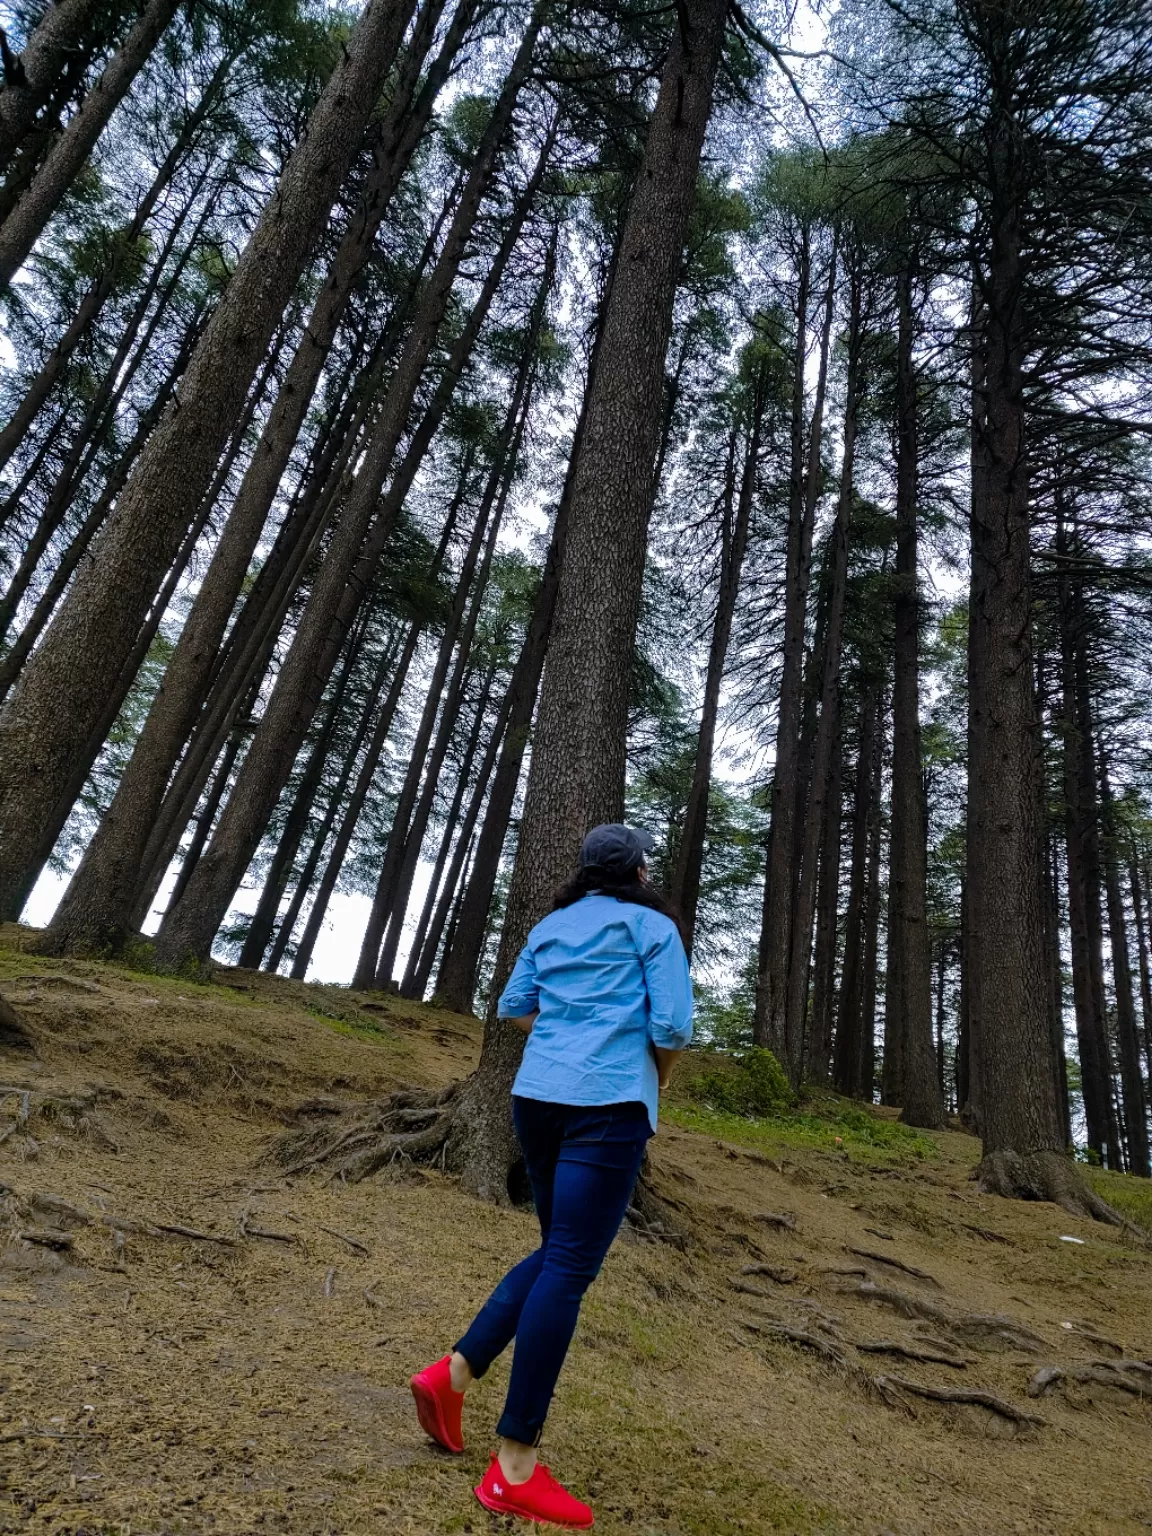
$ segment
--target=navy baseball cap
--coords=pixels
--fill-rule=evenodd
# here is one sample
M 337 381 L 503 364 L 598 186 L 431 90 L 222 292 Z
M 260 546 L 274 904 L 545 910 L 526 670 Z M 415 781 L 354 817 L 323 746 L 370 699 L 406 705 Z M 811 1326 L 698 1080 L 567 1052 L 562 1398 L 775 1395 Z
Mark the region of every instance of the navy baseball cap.
M 615 873 L 625 874 L 646 864 L 648 856 L 654 847 L 654 840 L 649 833 L 620 824 L 603 824 L 592 829 L 583 842 L 580 858 L 581 867 L 591 866 Z

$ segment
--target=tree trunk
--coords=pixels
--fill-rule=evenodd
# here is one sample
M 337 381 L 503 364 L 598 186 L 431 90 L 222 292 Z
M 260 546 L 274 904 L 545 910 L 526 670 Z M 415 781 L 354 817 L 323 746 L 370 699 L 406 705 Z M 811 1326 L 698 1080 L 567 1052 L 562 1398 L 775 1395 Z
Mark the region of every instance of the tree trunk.
M 382 503 L 379 495 L 415 398 L 483 194 L 491 178 L 519 91 L 527 76 L 540 23 L 539 7 L 526 33 L 475 160 L 453 224 L 389 388 L 387 399 L 258 731 L 217 830 L 179 908 L 171 908 L 158 938 L 157 952 L 163 963 L 179 967 L 191 957 L 205 963 L 217 928 L 253 854 L 295 758 L 348 629 L 369 586 L 399 510 L 396 479 Z M 452 353 L 433 401 L 441 414 L 454 389 L 541 180 L 552 147 L 549 139 L 513 217 L 509 231 Z M 410 479 L 427 445 L 417 432 L 400 471 Z
M 74 505 L 77 490 L 89 474 L 110 428 L 115 426 L 119 406 L 146 355 L 157 330 L 170 305 L 209 214 L 205 209 L 186 247 L 158 295 L 163 274 L 195 197 L 195 193 L 176 219 L 145 286 L 124 327 L 121 338 L 99 384 L 88 403 L 18 567 L 0 601 L 0 639 L 7 633 L 44 554 Z M 173 388 L 187 365 L 190 352 L 201 332 L 202 324 L 198 314 L 179 346 L 180 372 L 173 378 Z M 98 525 L 86 536 L 76 558 L 70 562 L 63 582 L 68 580 Z M 16 677 L 10 659 L 5 657 L 5 687 Z M 29 653 L 40 629 L 24 647 L 20 665 Z M 154 423 L 155 413 L 149 409 L 148 416 Z
M 836 1090 L 850 1097 L 863 1097 L 860 1073 L 864 983 L 865 919 L 872 805 L 875 795 L 873 782 L 877 760 L 878 716 L 879 703 L 878 690 L 872 686 L 862 700 L 860 734 L 854 786 L 850 875 L 838 1015 L 833 1058 L 833 1078 Z
M 416 986 L 433 917 L 439 906 L 437 899 L 452 849 L 482 732 L 495 670 L 493 662 L 487 670 L 481 686 L 479 700 L 466 741 L 450 804 L 444 818 L 437 854 L 425 898 L 412 940 L 409 957 L 399 989 L 402 996 L 421 999 L 425 988 Z M 450 883 L 444 894 L 450 900 L 454 886 Z M 464 835 L 461 846 L 466 847 L 468 838 Z M 423 978 L 426 983 L 430 965 Z
M 911 272 L 907 266 L 898 279 L 899 328 L 896 391 L 897 432 L 896 493 L 897 528 L 893 710 L 893 738 L 885 1022 L 885 1042 L 893 1030 L 902 1042 L 901 1120 L 916 1127 L 943 1128 L 945 1119 L 932 1033 L 931 945 L 927 922 L 927 815 L 921 754 L 919 701 L 918 474 L 919 469 L 918 382 L 914 359 L 914 317 Z
M 1120 875 L 1120 851 L 1107 766 L 1102 754 L 1099 763 L 1101 804 L 1106 842 L 1102 853 L 1109 928 L 1123 1122 L 1127 1152 L 1127 1172 L 1147 1179 L 1152 1173 L 1149 1154 L 1148 1111 L 1140 1059 L 1140 1039 L 1137 1025 L 1126 917 Z
M 1023 305 L 1021 168 L 1018 132 L 1008 101 L 998 99 L 989 108 L 990 201 L 988 266 L 979 279 L 984 303 L 984 412 L 979 427 L 980 470 L 972 488 L 968 754 L 969 764 L 967 870 L 969 987 L 979 1038 L 979 1096 L 983 1157 L 979 1174 L 985 1191 L 1009 1196 L 1054 1199 L 1071 1209 L 1098 1214 L 1105 1208 L 1078 1180 L 1065 1156 L 1046 1007 L 1037 734 L 1031 649 L 1030 518 L 1023 373 L 1026 338 Z
M 122 101 L 179 8 L 180 0 L 149 0 L 139 18 L 103 72 L 86 94 L 83 102 L 45 158 L 25 191 L 0 228 L 0 292 L 7 287 L 28 257 L 48 221 L 90 155 L 116 107 Z
M 106 817 L 54 923 L 55 947 L 65 951 L 117 948 L 128 930 L 146 847 L 175 764 L 202 707 L 220 644 L 357 278 L 370 254 L 383 215 L 426 125 L 435 96 L 476 6 L 469 0 L 458 9 L 441 55 L 413 113 L 406 110 L 442 4 L 432 0 L 422 15 L 412 45 L 403 59 L 402 76 L 362 198 L 332 263 L 258 443 L 205 578 L 110 811 Z M 259 964 L 247 945 L 245 964 Z
M 799 283 L 792 397 L 790 471 L 781 677 L 771 798 L 771 814 L 760 939 L 753 1031 L 757 1044 L 773 1048 L 783 1063 L 786 1053 L 785 1037 L 789 970 L 804 803 L 806 799 L 804 729 L 805 638 L 813 535 L 822 477 L 821 454 L 823 415 L 835 298 L 836 250 L 831 255 L 825 299 L 825 313 L 806 467 L 804 459 L 805 364 L 808 300 L 811 277 L 810 231 L 805 226 L 798 265 Z
M 370 0 L 310 119 L 308 131 L 296 149 L 191 360 L 176 401 L 144 449 L 108 523 L 0 717 L 0 915 L 17 915 L 36 872 L 28 851 L 36 844 L 46 807 L 53 806 L 76 770 L 76 759 L 108 705 L 107 678 L 119 676 L 163 572 L 168 569 L 203 496 L 256 371 L 324 225 L 337 192 L 356 153 L 410 10 L 409 0 Z
M 810 1080 L 824 1085 L 830 1080 L 833 1048 L 833 1003 L 835 988 L 843 799 L 843 747 L 840 723 L 837 719 L 834 734 L 820 863 L 813 973 L 812 1020 L 807 1053 Z
M 47 105 L 62 73 L 75 59 L 95 52 L 104 40 L 105 30 L 118 22 L 120 7 L 108 4 L 106 0 L 58 0 L 49 6 L 19 55 L 12 56 L 2 30 L 4 85 L 0 93 L 0 166 L 8 163 L 32 128 L 41 109 Z
M 309 823 L 335 731 L 339 723 L 352 673 L 358 661 L 365 636 L 366 622 L 363 618 L 350 635 L 344 656 L 344 662 L 332 693 L 321 727 L 313 744 L 266 875 L 260 898 L 239 956 L 238 964 L 244 968 L 259 968 L 271 938 L 281 900 Z
M 614 245 L 597 312 L 594 336 L 580 410 L 577 418 L 564 481 L 538 591 L 523 646 L 508 687 L 507 701 L 508 719 L 486 812 L 471 860 L 471 867 L 450 929 L 437 978 L 434 1000 L 441 1006 L 463 1013 L 472 1011 L 478 970 L 488 931 L 488 920 L 532 721 L 555 611 L 577 467 L 586 431 L 589 404 L 604 335 L 603 322 L 619 257 L 620 239 Z
M 805 405 L 805 367 L 811 264 L 810 231 L 805 224 L 799 254 L 791 413 L 791 442 L 781 678 L 771 799 L 771 813 L 755 1002 L 754 1037 L 758 1045 L 772 1048 L 783 1065 L 786 1059 L 786 1016 L 796 882 L 794 860 L 804 668 L 807 594 L 803 556 L 805 510 L 804 429 Z
M 426 992 L 442 939 L 448 929 L 449 943 L 458 920 L 460 907 L 469 873 L 469 852 L 474 853 L 474 833 L 507 728 L 513 700 L 510 688 L 505 695 L 491 729 L 488 745 L 476 776 L 470 803 L 458 835 L 439 901 L 433 914 L 416 969 L 401 988 L 402 994 L 422 998 Z
M 812 754 L 811 781 L 792 926 L 792 952 L 789 962 L 783 1065 L 794 1085 L 801 1080 L 816 892 L 817 863 L 823 830 L 833 738 L 835 730 L 846 595 L 849 529 L 853 501 L 856 429 L 861 391 L 862 297 L 859 264 L 852 265 L 846 389 L 841 476 L 836 520 L 832 531 L 828 611 L 823 654 L 819 717 Z
M 19 677 L 28 658 L 51 619 L 54 611 L 94 538 L 100 529 L 150 435 L 175 393 L 203 327 L 203 316 L 197 315 L 187 330 L 172 365 L 141 418 L 131 440 L 115 465 L 95 502 L 62 555 L 31 613 L 0 664 L 0 701 L 4 700 Z M 67 796 L 62 794 L 60 803 L 65 804 L 63 815 L 55 830 L 57 834 L 68 814 Z M 82 755 L 77 765 L 87 773 L 92 761 Z M 97 741 L 95 752 L 99 751 L 102 741 Z
M 684 817 L 677 858 L 669 895 L 679 913 L 687 952 L 691 958 L 700 890 L 712 773 L 712 762 L 722 683 L 755 497 L 765 405 L 766 383 L 762 369 L 748 400 L 747 442 L 738 496 L 726 497 L 721 528 L 721 563 L 716 612 L 712 632 L 692 781 Z
M 439 769 L 434 758 L 443 756 L 455 726 L 461 671 L 467 664 L 467 651 L 478 615 L 524 424 L 530 360 L 525 351 L 514 396 L 505 419 L 458 577 L 452 606 L 443 632 L 416 735 L 408 751 L 408 766 L 402 783 L 353 982 L 353 989 L 388 988 L 399 935 L 389 936 L 389 923 L 399 905 L 407 874 L 409 884 L 415 865 L 409 870 L 408 848 L 411 840 L 422 841 L 423 829 L 418 832 L 413 818 L 422 780 L 426 785 L 420 808 L 428 815 Z M 461 651 L 456 674 L 446 693 L 445 684 L 458 639 Z M 426 763 L 438 714 L 441 721 L 434 757 Z M 471 608 L 465 633 L 460 633 L 470 603 Z M 481 575 L 476 576 L 482 553 Z
M 666 355 L 679 270 L 724 32 L 726 0 L 684 0 L 650 124 L 643 162 L 633 191 L 607 309 L 575 481 L 555 622 L 545 665 L 538 726 L 493 995 L 556 883 L 573 868 L 581 841 L 591 824 L 622 816 L 630 665 L 641 596 Z M 465 1188 L 500 1202 L 508 1198 L 508 1176 L 516 1157 L 508 1094 L 524 1038 L 491 1012 L 477 1072 L 455 1095 L 445 1159 L 462 1172 Z
M 1137 946 L 1145 1059 L 1148 1070 L 1147 1082 L 1149 1102 L 1152 1103 L 1152 968 L 1150 964 L 1148 923 L 1143 882 L 1140 877 L 1139 860 L 1134 844 L 1130 851 L 1128 870 L 1131 899 L 1137 934 Z

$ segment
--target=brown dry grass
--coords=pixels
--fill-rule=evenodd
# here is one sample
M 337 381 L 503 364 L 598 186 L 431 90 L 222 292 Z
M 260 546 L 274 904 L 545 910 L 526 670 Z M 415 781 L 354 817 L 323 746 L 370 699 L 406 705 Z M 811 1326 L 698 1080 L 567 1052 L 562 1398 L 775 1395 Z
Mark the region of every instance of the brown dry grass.
M 6 1213 L 0 1260 L 0 1453 L 7 1466 L 0 1531 L 85 1536 L 282 1532 L 297 1536 L 487 1531 L 501 1528 L 470 1499 L 499 1412 L 503 1367 L 468 1400 L 469 1452 L 455 1460 L 427 1445 L 412 1416 L 406 1376 L 446 1347 L 503 1269 L 533 1243 L 531 1217 L 475 1204 L 438 1174 L 345 1187 L 280 1178 L 258 1158 L 306 1099 L 358 1100 L 405 1081 L 444 1083 L 468 1068 L 478 1048 L 477 1022 L 390 1000 L 366 1010 L 345 992 L 220 971 L 216 987 L 22 954 L 20 930 L 0 933 L 0 985 L 35 1030 L 39 1059 L 0 1052 L 0 1082 L 31 1089 L 29 1121 L 0 1145 Z M 687 1252 L 622 1240 L 589 1297 L 547 1435 L 547 1457 L 578 1492 L 593 1499 L 604 1536 L 716 1536 L 752 1532 L 941 1536 L 945 1533 L 1137 1533 L 1152 1523 L 1152 1411 L 1144 1400 L 1093 1385 L 1032 1402 L 1024 1389 L 1037 1364 L 1093 1359 L 1108 1351 L 1062 1325 L 1085 1324 L 1145 1359 L 1152 1350 L 1152 1255 L 1122 1234 L 1075 1222 L 1054 1208 L 981 1199 L 967 1179 L 976 1146 L 957 1133 L 936 1137 L 939 1153 L 918 1163 L 771 1135 L 723 1139 L 667 1125 L 654 1148 L 658 1177 L 694 1235 Z M 1041 1354 L 968 1352 L 965 1370 L 850 1352 L 851 1369 L 743 1326 L 772 1317 L 803 1328 L 823 1308 L 848 1339 L 912 1339 L 916 1326 L 837 1290 L 858 1278 L 828 1274 L 857 1264 L 881 1281 L 959 1309 L 1008 1314 L 1047 1341 Z M 1046 1420 L 1022 1431 L 984 1410 L 909 1399 L 907 1411 L 880 1401 L 855 1367 L 937 1385 L 983 1387 Z M 61 1198 L 98 1219 L 71 1229 L 72 1249 L 59 1255 L 16 1235 L 68 1219 L 36 1196 Z M 224 1245 L 116 1228 L 116 1222 L 183 1225 L 235 1238 L 246 1222 L 294 1241 L 253 1237 Z M 763 1298 L 732 1289 L 744 1266 L 759 1261 L 797 1273 L 791 1286 L 752 1276 Z M 884 1252 L 931 1273 L 942 1289 L 846 1253 L 851 1246 Z M 764 1210 L 795 1212 L 796 1231 L 775 1231 L 754 1218 Z M 19 1109 L 12 1097 L 0 1105 L 0 1134 Z M 325 1227 L 365 1243 L 365 1259 Z

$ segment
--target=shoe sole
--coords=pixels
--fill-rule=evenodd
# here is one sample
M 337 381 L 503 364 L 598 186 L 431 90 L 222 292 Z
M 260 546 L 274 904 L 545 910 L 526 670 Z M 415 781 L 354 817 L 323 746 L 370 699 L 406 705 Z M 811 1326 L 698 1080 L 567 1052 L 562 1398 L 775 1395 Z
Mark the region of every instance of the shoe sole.
M 454 1454 L 463 1454 L 464 1444 L 453 1443 L 448 1434 L 439 1400 L 434 1392 L 416 1375 L 410 1378 L 410 1386 L 414 1397 L 419 1423 L 426 1433 L 443 1448 Z
M 479 1485 L 473 1491 L 481 1505 L 491 1512 L 500 1515 L 510 1515 L 539 1525 L 557 1529 L 574 1530 L 589 1530 L 594 1523 L 594 1519 L 579 1525 L 568 1522 L 554 1521 L 532 1513 L 513 1508 L 490 1499 Z

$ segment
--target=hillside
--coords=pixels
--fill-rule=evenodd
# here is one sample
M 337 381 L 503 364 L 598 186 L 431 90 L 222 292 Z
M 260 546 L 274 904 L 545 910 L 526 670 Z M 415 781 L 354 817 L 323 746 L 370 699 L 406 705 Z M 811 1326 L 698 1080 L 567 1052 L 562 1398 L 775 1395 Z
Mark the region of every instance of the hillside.
M 468 1401 L 469 1451 L 459 1464 L 427 1444 L 411 1413 L 406 1376 L 448 1346 L 504 1267 L 533 1243 L 531 1215 L 475 1204 L 434 1171 L 332 1187 L 315 1175 L 284 1179 L 266 1155 L 277 1134 L 402 1082 L 442 1083 L 467 1070 L 478 1049 L 478 1022 L 391 999 L 362 1002 L 341 991 L 221 968 L 210 986 L 22 953 L 22 930 L 0 934 L 0 987 L 31 1028 L 39 1054 L 2 1050 L 0 1314 L 4 1367 L 0 1436 L 5 1472 L 0 1531 L 63 1536 L 161 1536 L 181 1532 L 284 1532 L 296 1536 L 496 1530 L 469 1495 L 486 1458 L 506 1373 L 499 1367 Z M 618 1243 L 588 1301 L 545 1449 L 575 1491 L 593 1500 L 604 1536 L 716 1536 L 752 1532 L 941 1536 L 945 1533 L 1139 1533 L 1152 1522 L 1152 1384 L 1152 1355 L 1152 1254 L 1129 1235 L 1076 1221 L 1056 1209 L 981 1198 L 968 1180 L 976 1144 L 961 1133 L 919 1138 L 862 1108 L 757 1125 L 692 1106 L 680 1085 L 652 1155 L 659 1187 L 678 1202 L 684 1248 L 628 1237 Z M 992 1394 L 993 1406 L 932 1401 L 899 1384 Z M 1097 1176 L 1110 1197 L 1139 1213 L 1131 1181 Z M 1045 1365 L 1067 1372 L 1039 1397 L 1026 1389 Z

